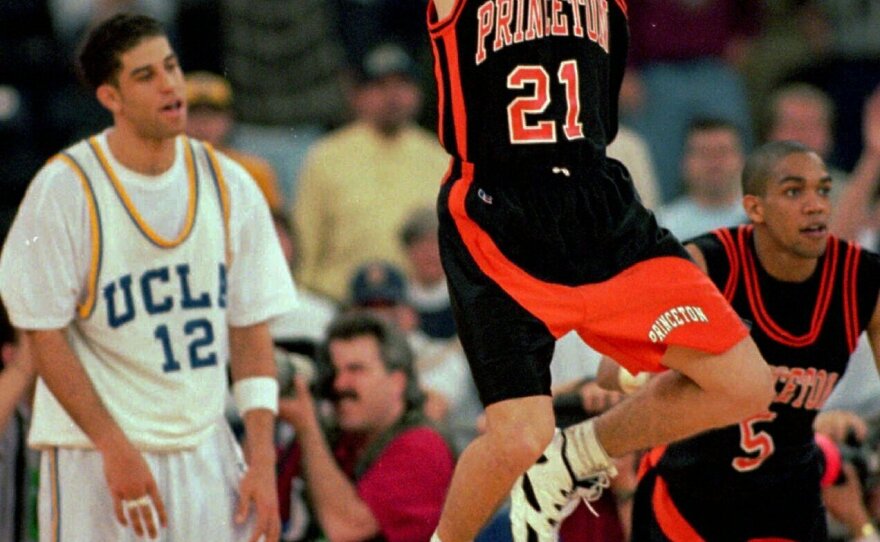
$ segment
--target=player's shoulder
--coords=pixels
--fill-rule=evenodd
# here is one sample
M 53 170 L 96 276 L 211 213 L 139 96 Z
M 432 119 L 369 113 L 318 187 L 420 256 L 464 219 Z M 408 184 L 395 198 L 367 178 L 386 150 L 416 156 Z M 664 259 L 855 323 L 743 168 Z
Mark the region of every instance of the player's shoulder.
M 81 141 L 68 147 L 49 158 L 37 172 L 28 186 L 28 192 L 32 197 L 37 196 L 40 200 L 47 199 L 56 199 L 69 202 L 71 198 L 83 193 L 89 178 L 89 174 L 84 165 L 82 153 L 87 151 L 89 144 L 85 141 Z

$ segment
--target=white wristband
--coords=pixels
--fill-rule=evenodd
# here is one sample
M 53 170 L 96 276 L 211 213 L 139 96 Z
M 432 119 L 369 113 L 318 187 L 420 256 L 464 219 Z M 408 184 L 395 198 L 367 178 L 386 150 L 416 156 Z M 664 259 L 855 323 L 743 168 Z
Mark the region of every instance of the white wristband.
M 240 414 L 243 415 L 248 411 L 254 409 L 268 409 L 277 415 L 278 409 L 278 400 L 279 388 L 277 380 L 272 377 L 247 377 L 233 383 L 233 397 Z

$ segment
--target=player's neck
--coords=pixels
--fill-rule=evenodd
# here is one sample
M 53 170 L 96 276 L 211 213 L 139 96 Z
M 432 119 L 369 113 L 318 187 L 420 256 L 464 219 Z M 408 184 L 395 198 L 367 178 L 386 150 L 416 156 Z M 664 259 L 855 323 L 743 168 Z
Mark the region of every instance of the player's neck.
M 159 139 L 142 137 L 126 126 L 117 124 L 107 133 L 107 142 L 113 157 L 121 164 L 131 170 L 145 175 L 154 176 L 162 174 L 173 165 L 175 157 L 175 144 L 176 138 L 169 138 Z
M 776 241 L 756 228 L 754 236 L 754 243 L 759 264 L 771 277 L 784 282 L 803 282 L 810 278 L 814 273 L 818 263 L 818 258 L 801 256 L 779 246 Z

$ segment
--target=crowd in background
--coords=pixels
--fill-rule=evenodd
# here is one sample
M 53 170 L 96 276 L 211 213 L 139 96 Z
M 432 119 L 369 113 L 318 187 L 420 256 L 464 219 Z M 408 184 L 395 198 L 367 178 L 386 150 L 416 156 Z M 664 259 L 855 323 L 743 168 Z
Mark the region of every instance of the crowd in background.
M 46 160 L 70 143 L 108 127 L 112 118 L 76 80 L 72 61 L 78 41 L 89 26 L 118 10 L 144 11 L 165 23 L 188 79 L 189 135 L 209 142 L 241 163 L 259 184 L 273 212 L 282 246 L 298 287 L 299 309 L 271 323 L 280 365 L 315 368 L 312 392 L 320 399 L 322 374 L 344 366 L 322 355 L 328 324 L 344 337 L 351 312 L 367 313 L 401 332 L 412 352 L 422 413 L 439 428 L 454 455 L 479 431 L 480 407 L 454 327 L 436 240 L 435 197 L 449 161 L 435 137 L 436 99 L 425 22 L 426 0 L 22 0 L 0 3 L 0 228 L 4 235 L 31 178 Z M 797 139 L 816 151 L 834 168 L 835 233 L 878 250 L 880 161 L 880 117 L 869 105 L 880 100 L 880 3 L 857 0 L 654 0 L 630 3 L 631 54 L 620 100 L 621 131 L 607 152 L 628 166 L 643 200 L 662 224 L 683 240 L 708 230 L 745 222 L 738 179 L 746 154 L 760 141 Z M 575 421 L 620 399 L 591 386 L 599 356 L 574 336 L 559 341 L 553 365 L 560 419 Z M 300 405 L 288 405 L 279 428 L 279 484 L 287 541 L 315 535 L 301 498 L 305 485 L 295 483 L 303 456 L 293 435 L 304 423 Z M 624 540 L 627 532 L 627 503 L 635 484 L 625 467 L 611 492 L 599 505 L 601 520 L 577 511 L 563 531 L 563 540 Z M 879 388 L 869 349 L 862 344 L 852 368 L 860 376 L 844 379 L 829 403 L 871 419 L 880 414 Z M 880 521 L 880 496 L 868 499 L 870 513 Z M 0 509 L 0 523 L 27 508 L 19 503 L 9 512 Z M 872 472 L 860 476 L 871 496 Z M 318 509 L 316 518 L 327 523 L 330 512 Z M 485 539 L 500 539 L 490 525 Z M 26 464 L 25 454 L 15 447 L 15 456 Z M 856 536 L 840 527 L 840 539 Z

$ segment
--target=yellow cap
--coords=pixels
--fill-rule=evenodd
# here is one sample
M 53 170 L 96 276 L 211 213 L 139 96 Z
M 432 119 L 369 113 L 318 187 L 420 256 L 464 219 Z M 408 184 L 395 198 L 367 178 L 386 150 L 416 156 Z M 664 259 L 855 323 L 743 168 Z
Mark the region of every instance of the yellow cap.
M 202 106 L 220 109 L 229 109 L 232 104 L 232 89 L 227 80 L 221 76 L 207 71 L 199 71 L 186 74 L 186 91 L 188 106 L 192 108 Z

